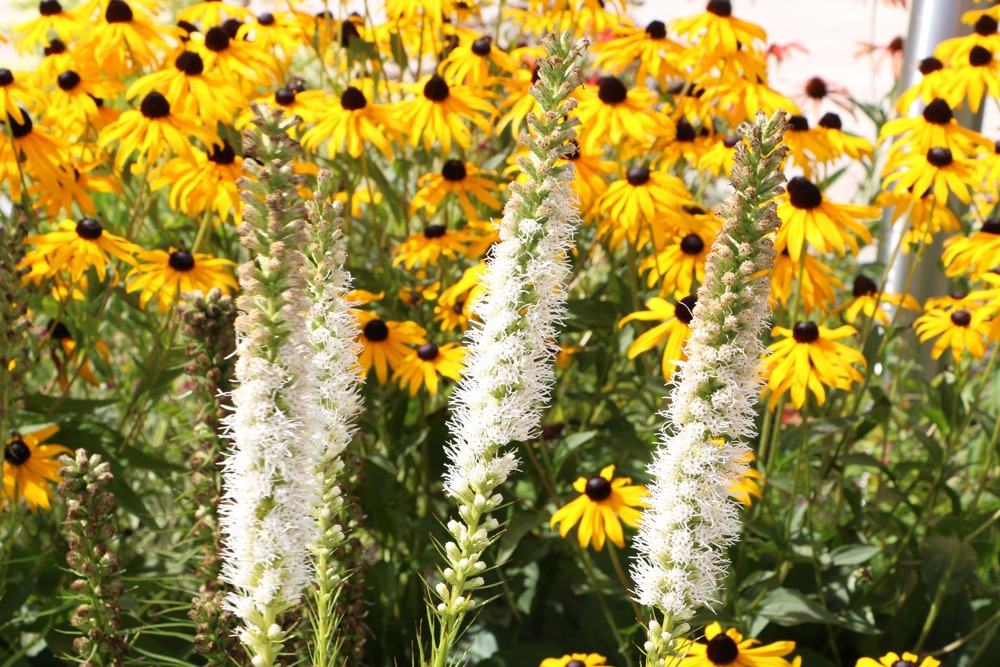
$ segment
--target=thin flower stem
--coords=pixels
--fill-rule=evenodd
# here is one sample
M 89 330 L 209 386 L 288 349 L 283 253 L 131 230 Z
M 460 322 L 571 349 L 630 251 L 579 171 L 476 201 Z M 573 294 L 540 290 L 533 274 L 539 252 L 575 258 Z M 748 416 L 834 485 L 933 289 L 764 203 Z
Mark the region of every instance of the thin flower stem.
M 608 542 L 607 544 L 611 561 L 614 569 L 625 592 L 631 591 L 631 585 L 623 569 L 616 549 L 613 543 Z M 634 611 L 637 622 L 641 624 L 644 622 L 644 616 L 640 607 L 636 601 L 629 595 L 629 600 Z
M 601 590 L 595 574 L 593 564 L 589 552 L 574 541 L 573 543 L 578 555 L 584 566 L 584 571 L 588 581 L 595 595 L 618 645 L 619 650 L 625 657 L 628 667 L 633 666 L 631 652 L 627 650 L 628 643 L 619 630 L 615 619 L 608 604 L 605 596 Z

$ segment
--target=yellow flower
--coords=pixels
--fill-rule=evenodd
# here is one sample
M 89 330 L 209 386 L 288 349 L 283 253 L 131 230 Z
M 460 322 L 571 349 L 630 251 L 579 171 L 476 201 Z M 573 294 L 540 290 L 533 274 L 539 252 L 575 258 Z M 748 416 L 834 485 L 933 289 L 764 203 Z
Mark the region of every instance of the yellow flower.
M 101 109 L 96 100 L 115 97 L 117 93 L 117 85 L 102 79 L 98 74 L 91 72 L 84 72 L 82 76 L 76 70 L 68 69 L 58 74 L 56 79 L 57 87 L 49 96 L 45 117 L 50 118 L 66 132 L 70 138 L 84 135 L 89 125 L 98 130 L 103 128 Z
M 980 359 L 986 353 L 985 338 L 990 332 L 989 310 L 969 304 L 964 308 L 956 310 L 929 310 L 914 322 L 914 326 L 921 342 L 940 336 L 933 346 L 932 357 L 937 359 L 950 347 L 955 363 L 959 363 L 963 354 L 967 349 L 974 359 Z
M 258 47 L 261 51 L 273 53 L 275 46 L 279 48 L 285 61 L 290 60 L 305 42 L 305 34 L 302 20 L 293 12 L 264 12 L 241 25 L 237 33 L 237 39 L 249 41 Z
M 41 92 L 32 86 L 21 83 L 9 69 L 3 68 L 0 72 L 0 114 L 4 113 L 16 123 L 24 124 L 27 115 L 22 107 L 35 110 L 43 104 L 44 97 Z
M 617 146 L 630 139 L 645 150 L 653 139 L 672 138 L 674 128 L 665 115 L 656 113 L 652 108 L 653 96 L 647 88 L 639 87 L 629 90 L 619 78 L 612 76 L 603 76 L 598 79 L 596 90 L 587 86 L 579 95 L 580 101 L 574 113 L 581 121 L 582 144 L 589 150 L 600 150 L 606 145 Z
M 487 116 L 494 113 L 493 105 L 468 87 L 461 85 L 450 85 L 440 76 L 435 74 L 410 88 L 416 95 L 410 100 L 402 103 L 399 113 L 409 129 L 411 145 L 415 147 L 422 143 L 426 151 L 430 151 L 435 141 L 439 141 L 443 154 L 451 154 L 452 141 L 467 151 L 471 146 L 471 133 L 465 121 L 471 122 L 488 136 L 492 129 Z
M 26 112 L 23 117 L 25 122 L 21 124 L 7 115 L 11 140 L 5 131 L 0 131 L 0 183 L 7 182 L 12 200 L 20 199 L 22 180 L 25 173 L 51 192 L 64 188 L 71 179 L 67 170 L 68 152 L 66 145 L 58 135 L 44 132 L 35 126 L 30 116 Z
M 937 98 L 942 98 L 946 95 L 945 85 L 947 81 L 947 73 L 942 62 L 934 57 L 928 57 L 918 62 L 918 70 L 922 76 L 921 80 L 902 93 L 896 103 L 896 110 L 903 114 L 908 113 L 912 105 L 918 100 L 926 104 Z
M 765 364 L 769 372 L 768 387 L 771 393 L 769 407 L 774 410 L 780 396 L 790 391 L 793 404 L 797 410 L 805 404 L 808 390 L 814 394 L 819 405 L 823 405 L 826 397 L 825 387 L 849 390 L 853 382 L 862 380 L 862 376 L 852 365 L 867 366 L 862 353 L 836 341 L 858 332 L 853 326 L 845 325 L 832 330 L 809 321 L 797 322 L 792 330 L 775 326 L 771 335 L 785 338 L 770 345 L 771 354 L 765 358 Z
M 621 75 L 623 71 L 638 63 L 635 75 L 635 81 L 646 81 L 650 75 L 662 86 L 666 87 L 668 79 L 682 75 L 672 61 L 673 57 L 682 50 L 681 45 L 667 37 L 666 25 L 661 21 L 653 20 L 644 28 L 633 26 L 617 26 L 612 31 L 612 39 L 595 43 L 592 48 L 595 55 L 594 69 L 606 70 L 616 75 Z
M 761 473 L 754 468 L 748 467 L 746 472 L 730 490 L 730 495 L 738 502 L 747 506 L 751 506 L 754 496 L 759 500 L 762 496 L 762 488 L 764 484 L 764 479 Z M 752 452 L 748 452 L 739 462 L 748 464 L 756 458 Z
M 579 522 L 578 540 L 581 547 L 586 548 L 593 539 L 595 550 L 602 551 L 606 538 L 620 548 L 624 548 L 624 536 L 620 521 L 634 528 L 641 522 L 641 513 L 634 507 L 646 507 L 647 490 L 644 486 L 631 484 L 631 478 L 614 478 L 615 465 L 610 465 L 601 470 L 600 474 L 591 478 L 579 477 L 572 487 L 581 495 L 555 512 L 550 521 L 551 528 L 560 523 L 560 535 L 564 537 Z
M 382 321 L 375 313 L 367 311 L 356 311 L 361 332 L 358 340 L 363 348 L 358 360 L 366 375 L 374 365 L 378 381 L 383 385 L 388 381 L 388 368 L 396 370 L 409 355 L 411 351 L 410 345 L 420 345 L 426 343 L 426 330 L 413 322 Z
M 196 52 L 184 50 L 176 57 L 173 65 L 139 78 L 127 90 L 126 97 L 145 96 L 153 92 L 161 92 L 174 111 L 195 116 L 207 123 L 231 123 L 234 114 L 245 102 L 243 94 L 218 72 L 205 72 L 204 58 Z
M 978 111 L 986 94 L 994 98 L 1000 97 L 1000 74 L 997 70 L 997 64 L 993 50 L 977 44 L 969 51 L 966 64 L 950 70 L 946 75 L 946 94 L 950 103 L 955 107 L 963 100 L 967 101 L 970 109 L 974 113 Z
M 279 66 L 278 61 L 270 54 L 251 42 L 233 40 L 223 27 L 216 26 L 207 30 L 203 36 L 199 33 L 193 33 L 189 42 L 187 48 L 198 53 L 204 61 L 204 71 L 222 76 L 223 81 L 239 81 L 244 92 L 252 91 L 261 85 L 269 86 L 277 77 Z
M 635 320 L 644 321 L 662 321 L 662 323 L 637 337 L 628 350 L 628 358 L 633 359 L 640 354 L 653 348 L 663 339 L 667 340 L 663 353 L 661 368 L 665 379 L 669 380 L 677 366 L 676 362 L 685 360 L 684 343 L 693 334 L 690 325 L 697 299 L 693 293 L 672 303 L 660 297 L 655 297 L 646 301 L 647 311 L 638 311 L 623 318 L 618 324 L 619 328 L 628 322 Z
M 928 150 L 926 154 L 912 153 L 903 158 L 898 159 L 894 164 L 895 170 L 884 178 L 885 187 L 894 182 L 893 192 L 897 194 L 907 191 L 923 194 L 930 191 L 939 206 L 945 206 L 949 193 L 954 194 L 961 202 L 969 204 L 971 196 L 968 184 L 975 182 L 977 174 L 970 161 L 955 156 L 949 148 L 936 147 Z
M 236 266 L 234 262 L 202 253 L 193 253 L 171 247 L 169 251 L 157 250 L 140 252 L 141 261 L 128 275 L 131 281 L 127 288 L 129 293 L 141 290 L 139 302 L 143 309 L 154 295 L 158 296 L 159 312 L 167 312 L 181 294 L 197 291 L 205 293 L 218 286 L 225 294 L 239 288 L 231 270 Z
M 732 8 L 730 0 L 710 0 L 704 12 L 693 16 L 675 20 L 669 25 L 673 32 L 698 44 L 705 51 L 715 54 L 720 57 L 737 53 L 738 49 L 752 46 L 756 42 L 766 42 L 767 36 L 763 28 L 732 16 Z
M 58 0 L 42 0 L 39 4 L 39 16 L 16 26 L 12 29 L 15 43 L 22 54 L 33 51 L 39 46 L 45 46 L 49 44 L 49 32 L 54 33 L 60 40 L 71 41 L 85 29 L 86 23 L 72 10 L 64 10 Z
M 952 107 L 945 99 L 935 98 L 927 105 L 919 116 L 912 118 L 899 118 L 886 122 L 880 131 L 879 140 L 883 141 L 891 137 L 896 137 L 890 152 L 887 171 L 897 166 L 907 155 L 922 154 L 933 148 L 946 148 L 959 155 L 970 156 L 981 150 L 989 150 L 994 146 L 986 137 L 959 124 L 952 112 Z
M 664 171 L 652 171 L 645 167 L 636 167 L 628 170 L 624 179 L 613 182 L 597 200 L 595 206 L 602 217 L 599 230 L 608 237 L 611 245 L 616 246 L 626 240 L 637 245 L 643 245 L 654 236 L 654 223 L 666 226 L 668 233 L 687 232 L 686 226 L 678 212 L 683 206 L 694 203 L 682 180 Z
M 58 230 L 42 235 L 31 236 L 24 240 L 26 244 L 36 244 L 36 248 L 31 256 L 43 259 L 49 266 L 49 275 L 53 275 L 66 267 L 73 282 L 78 281 L 91 265 L 95 268 L 100 280 L 104 280 L 111 257 L 115 257 L 131 264 L 135 264 L 134 255 L 142 249 L 125 239 L 105 231 L 98 220 L 91 218 L 83 218 L 76 222 L 67 219 L 59 223 Z M 28 254 L 18 267 L 24 267 L 29 260 Z
M 186 21 L 200 26 L 203 30 L 222 25 L 230 18 L 245 20 L 253 15 L 251 11 L 245 7 L 236 5 L 226 4 L 218 0 L 206 0 L 194 3 L 177 11 L 176 16 L 177 21 Z
M 902 221 L 908 221 L 907 230 L 902 247 L 903 253 L 909 253 L 911 245 L 922 243 L 931 243 L 935 234 L 941 231 L 954 232 L 960 230 L 960 224 L 956 215 L 945 205 L 939 205 L 931 193 L 926 192 L 920 198 L 909 191 L 898 193 L 883 191 L 876 197 L 875 204 L 891 211 L 891 221 L 893 226 Z
M 973 24 L 974 31 L 970 34 L 945 40 L 938 44 L 934 50 L 934 56 L 954 67 L 958 67 L 967 62 L 971 51 L 974 47 L 980 46 L 994 53 L 1000 45 L 1000 35 L 997 31 L 998 25 L 996 19 L 986 14 L 981 14 L 972 20 L 972 15 L 977 12 L 969 12 L 962 16 L 963 22 Z
M 167 43 L 164 37 L 180 38 L 184 31 L 180 27 L 154 24 L 149 16 L 144 12 L 136 10 L 124 0 L 110 0 L 106 5 L 100 21 L 95 25 L 90 25 L 81 35 L 76 45 L 78 62 L 100 63 L 103 73 L 119 80 L 139 69 L 145 69 L 158 60 L 158 52 L 166 50 Z
M 661 292 L 665 294 L 680 292 L 687 294 L 694 292 L 693 286 L 695 281 L 699 283 L 703 280 L 705 261 L 714 241 L 718 228 L 711 216 L 704 216 L 713 221 L 697 230 L 685 235 L 675 235 L 662 251 L 644 258 L 639 265 L 640 272 L 647 272 L 647 286 L 652 287 L 659 282 L 661 286 Z
M 833 149 L 834 153 L 837 157 L 846 155 L 856 160 L 872 160 L 875 147 L 867 139 L 842 131 L 843 124 L 839 115 L 829 111 L 821 117 L 816 130 L 824 133 L 826 141 Z
M 410 216 L 425 207 L 428 216 L 432 216 L 443 199 L 450 194 L 456 196 L 465 215 L 472 220 L 480 217 L 470 196 L 494 210 L 500 210 L 501 204 L 495 193 L 498 189 L 496 183 L 482 175 L 487 173 L 469 162 L 464 163 L 459 160 L 451 159 L 445 162 L 440 173 L 425 174 L 418 181 L 419 189 L 414 196 L 410 208 Z
M 495 47 L 491 36 L 484 36 L 460 38 L 458 44 L 441 63 L 442 74 L 449 80 L 466 83 L 473 89 L 479 89 L 490 85 L 495 76 L 508 76 L 518 70 L 518 63 L 507 53 Z
M 589 654 L 575 653 L 570 655 L 565 655 L 560 658 L 547 658 L 540 663 L 540 667 L 607 667 L 606 663 L 607 657 L 597 654 Z
M 685 656 L 676 667 L 792 667 L 791 663 L 784 657 L 795 650 L 795 641 L 780 641 L 764 646 L 756 646 L 761 643 L 755 639 L 746 639 L 733 627 L 723 633 L 721 624 L 714 622 L 705 629 L 705 644 L 686 639 L 679 640 L 676 650 L 677 655 Z
M 236 183 L 242 174 L 243 158 L 236 155 L 234 149 L 224 140 L 221 145 L 213 145 L 210 154 L 195 148 L 191 149 L 193 161 L 182 157 L 175 158 L 166 163 L 158 176 L 151 184 L 152 190 L 171 185 L 168 201 L 172 209 L 190 216 L 196 216 L 207 210 L 212 210 L 219 216 L 219 222 L 225 221 L 232 213 L 237 223 L 241 220 L 239 192 Z
M 953 237 L 946 240 L 942 260 L 946 268 L 946 275 L 952 277 L 968 273 L 970 278 L 974 280 L 997 267 L 1000 254 L 1000 220 L 988 220 L 968 237 L 961 236 Z
M 828 266 L 807 252 L 799 258 L 802 265 L 801 276 L 799 264 L 791 259 L 786 249 L 776 255 L 774 267 L 771 278 L 771 296 L 786 307 L 797 289 L 801 303 L 807 313 L 818 307 L 824 310 L 828 309 L 827 305 L 835 299 L 835 289 L 838 293 L 845 287 Z
M 853 298 L 837 310 L 844 310 L 844 319 L 853 325 L 862 313 L 869 318 L 874 318 L 884 326 L 888 326 L 890 322 L 889 315 L 879 306 L 890 305 L 920 312 L 922 308 L 915 298 L 908 294 L 879 294 L 877 285 L 872 279 L 860 274 L 854 279 L 853 290 Z
M 777 206 L 777 212 L 783 223 L 775 236 L 775 249 L 779 252 L 786 249 L 794 262 L 798 262 L 800 257 L 807 250 L 807 244 L 820 253 L 833 252 L 843 255 L 848 247 L 856 254 L 860 249 L 855 236 L 867 243 L 872 239 L 870 231 L 858 221 L 878 218 L 879 210 L 875 207 L 829 203 L 815 184 L 803 177 L 795 177 L 789 180 Z
M 830 161 L 837 155 L 829 141 L 827 133 L 823 128 L 811 128 L 807 119 L 800 115 L 793 115 L 789 120 L 789 129 L 785 134 L 783 140 L 789 148 L 789 161 L 802 169 L 806 178 L 811 178 L 813 169 L 817 163 Z
M 22 497 L 32 511 L 40 507 L 49 510 L 52 496 L 51 483 L 61 482 L 59 471 L 61 466 L 53 457 L 63 454 L 73 454 L 68 448 L 57 444 L 42 444 L 59 430 L 58 426 L 53 425 L 25 434 L 14 431 L 5 443 L 3 466 L 3 485 L 0 506 L 5 502 L 16 502 L 18 497 Z
M 438 386 L 438 374 L 454 381 L 459 381 L 466 350 L 457 343 L 452 342 L 439 346 L 429 342 L 420 345 L 405 357 L 393 375 L 392 379 L 399 382 L 401 388 L 408 388 L 411 397 L 416 395 L 422 385 L 427 387 L 430 394 L 436 395 Z
M 394 267 L 402 263 L 407 270 L 411 269 L 418 264 L 423 267 L 435 264 L 442 255 L 452 259 L 465 252 L 465 245 L 469 240 L 468 235 L 461 231 L 451 231 L 445 225 L 437 224 L 430 224 L 423 231 L 410 236 L 393 252 L 397 255 L 393 262 Z
M 314 127 L 303 134 L 302 145 L 311 152 L 317 152 L 320 144 L 328 140 L 327 150 L 331 158 L 345 150 L 354 159 L 361 157 L 366 142 L 376 147 L 388 158 L 392 158 L 390 139 L 399 138 L 403 132 L 394 107 L 370 102 L 363 89 L 368 89 L 370 96 L 374 87 L 370 82 L 361 82 L 360 87 L 348 86 L 337 100 L 328 98 L 322 105 L 317 105 Z
M 57 368 L 57 379 L 63 393 L 68 390 L 70 383 L 70 364 L 76 365 L 78 376 L 91 385 L 97 387 L 101 384 L 92 370 L 87 351 L 79 349 L 70 331 L 66 325 L 58 321 L 52 321 L 49 326 L 47 332 L 47 338 L 53 345 L 54 349 L 51 356 Z M 106 345 L 101 341 L 96 341 L 94 348 L 107 364 L 110 358 L 110 353 Z
M 854 667 L 939 667 L 940 662 L 934 658 L 927 656 L 921 661 L 917 655 L 907 652 L 903 652 L 902 657 L 894 652 L 890 652 L 877 660 L 867 657 L 859 658 Z
M 116 169 L 122 169 L 128 157 L 135 152 L 139 153 L 140 159 L 132 168 L 134 173 L 145 170 L 147 162 L 151 164 L 170 151 L 186 158 L 193 159 L 190 140 L 195 137 L 208 146 L 216 141 L 213 133 L 199 125 L 196 118 L 187 114 L 173 113 L 169 102 L 159 92 L 150 92 L 142 101 L 139 109 L 124 112 L 119 120 L 102 129 L 98 142 L 99 146 L 106 146 L 114 142 L 120 142 L 115 157 Z

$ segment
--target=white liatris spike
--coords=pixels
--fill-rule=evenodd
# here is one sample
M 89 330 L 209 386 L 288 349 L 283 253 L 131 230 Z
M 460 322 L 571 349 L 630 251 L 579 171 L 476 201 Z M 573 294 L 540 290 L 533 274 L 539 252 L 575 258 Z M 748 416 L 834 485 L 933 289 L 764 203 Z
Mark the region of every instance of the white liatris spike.
M 311 606 L 310 621 L 312 625 L 311 664 L 320 667 L 344 664 L 339 652 L 342 643 L 338 637 L 339 620 L 336 608 L 338 592 L 349 573 L 336 554 L 346 538 L 340 522 L 344 504 L 341 487 L 344 464 L 342 457 L 354 430 L 354 419 L 362 408 L 360 386 L 363 376 L 357 359 L 359 330 L 357 318 L 350 311 L 351 304 L 345 298 L 352 279 L 345 269 L 346 250 L 343 238 L 340 202 L 329 203 L 334 195 L 330 172 L 322 168 L 317 177 L 318 187 L 313 199 L 306 204 L 310 242 L 308 256 L 307 287 L 312 304 L 307 317 L 310 338 L 314 347 L 313 367 L 318 386 L 326 448 L 319 472 L 322 483 L 322 504 L 315 509 L 318 525 L 318 540 L 310 547 L 317 578 L 309 592 Z
M 313 577 L 309 547 L 318 540 L 315 509 L 322 503 L 322 479 L 318 473 L 330 446 L 323 429 L 322 393 L 313 368 L 314 347 L 307 318 L 311 305 L 306 284 L 304 209 L 296 191 L 301 179 L 293 174 L 291 159 L 298 147 L 286 134 L 290 121 L 281 121 L 281 113 L 255 107 L 257 127 L 245 133 L 244 144 L 252 158 L 244 163 L 249 176 L 242 179 L 243 222 L 238 230 L 242 242 L 255 257 L 238 270 L 243 294 L 238 298 L 236 384 L 231 396 L 233 411 L 224 422 L 232 444 L 223 466 L 223 497 L 219 507 L 224 543 L 222 577 L 233 589 L 225 605 L 244 621 L 239 633 L 254 665 L 272 666 L 287 637 L 277 621 L 278 616 L 297 605 Z
M 780 143 L 787 124 L 781 110 L 768 119 L 761 111 L 753 124 L 744 124 L 738 131 L 746 140 L 737 145 L 732 181 L 735 192 L 728 197 L 722 211 L 725 222 L 706 261 L 704 282 L 700 287 L 691 325 L 693 333 L 686 347 L 687 358 L 672 389 L 659 445 L 647 470 L 653 481 L 636 542 L 637 556 L 632 568 L 636 601 L 662 613 L 663 621 L 650 620 L 646 645 L 647 667 L 665 665 L 673 641 L 688 628 L 685 623 L 699 607 L 715 602 L 728 565 L 725 548 L 737 540 L 741 524 L 731 490 L 746 473 L 750 451 L 746 442 L 755 435 L 755 407 L 761 387 L 759 361 L 766 348 L 760 338 L 768 324 L 769 274 L 775 260 L 771 236 L 780 224 L 772 199 L 782 191 L 781 162 L 788 150 Z
M 528 116 L 533 135 L 520 137 L 529 150 L 529 157 L 518 160 L 520 168 L 528 177 L 524 184 L 513 183 L 498 229 L 501 241 L 493 247 L 491 263 L 483 278 L 485 296 L 472 307 L 477 321 L 467 333 L 467 355 L 461 381 L 452 396 L 451 442 L 445 489 L 457 501 L 459 518 L 446 523 L 452 539 L 443 547 L 447 566 L 442 573 L 444 581 L 433 589 L 438 597 L 436 634 L 428 664 L 438 667 L 447 664 L 465 614 L 477 605 L 471 594 L 486 582 L 478 575 L 487 569 L 480 556 L 495 538 L 498 522 L 489 515 L 503 502 L 496 490 L 518 466 L 518 458 L 507 446 L 535 438 L 554 377 L 552 351 L 565 307 L 565 285 L 570 273 L 569 254 L 575 229 L 579 222 L 577 198 L 570 187 L 574 168 L 563 159 L 571 152 L 577 121 L 564 119 L 575 104 L 569 96 L 582 80 L 580 65 L 587 42 L 571 43 L 569 35 L 546 37 L 547 57 L 539 61 L 539 81 L 530 89 L 542 110 L 541 117 Z

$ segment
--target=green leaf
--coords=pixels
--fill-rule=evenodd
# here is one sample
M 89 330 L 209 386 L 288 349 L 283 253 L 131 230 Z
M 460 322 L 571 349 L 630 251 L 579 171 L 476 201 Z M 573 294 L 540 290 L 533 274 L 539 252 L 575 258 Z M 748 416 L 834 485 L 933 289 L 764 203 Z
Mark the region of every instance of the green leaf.
M 544 522 L 544 516 L 540 513 L 519 513 L 508 523 L 500 540 L 497 552 L 496 566 L 500 566 L 507 562 L 513 554 L 521 540 L 533 530 Z
M 797 591 L 784 588 L 779 588 L 771 591 L 763 599 L 758 609 L 759 614 L 773 621 L 786 626 L 808 623 L 836 624 L 836 617 L 826 610 L 818 603 Z
M 845 545 L 834 549 L 829 554 L 830 563 L 834 566 L 857 566 L 866 563 L 871 560 L 874 556 L 880 552 L 880 547 L 873 545 Z

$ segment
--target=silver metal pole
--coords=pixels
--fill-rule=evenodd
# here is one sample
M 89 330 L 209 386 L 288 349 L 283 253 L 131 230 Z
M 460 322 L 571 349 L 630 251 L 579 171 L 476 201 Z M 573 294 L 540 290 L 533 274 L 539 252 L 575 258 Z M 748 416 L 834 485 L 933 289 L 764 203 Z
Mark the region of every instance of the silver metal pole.
M 943 40 L 972 33 L 972 26 L 961 23 L 961 16 L 967 11 L 986 6 L 975 4 L 974 0 L 914 0 L 911 10 L 909 32 L 904 47 L 904 60 L 899 90 L 906 90 L 916 83 L 921 76 L 917 68 L 922 59 L 932 56 L 935 47 Z M 941 242 L 940 238 L 924 252 L 922 265 L 917 268 L 909 291 L 921 304 L 929 297 L 947 294 L 947 282 L 936 266 L 940 256 Z M 889 268 L 885 289 L 886 293 L 899 293 L 903 291 L 912 265 L 913 255 L 898 253 L 893 266 Z M 879 248 L 879 258 L 882 263 L 888 263 L 892 250 L 900 241 L 905 228 L 903 224 L 892 225 L 889 211 L 883 219 L 883 231 Z M 964 126 L 979 131 L 982 121 L 982 114 L 971 115 L 966 108 L 956 112 L 956 119 Z M 918 101 L 908 112 L 911 117 L 922 111 L 924 105 Z

